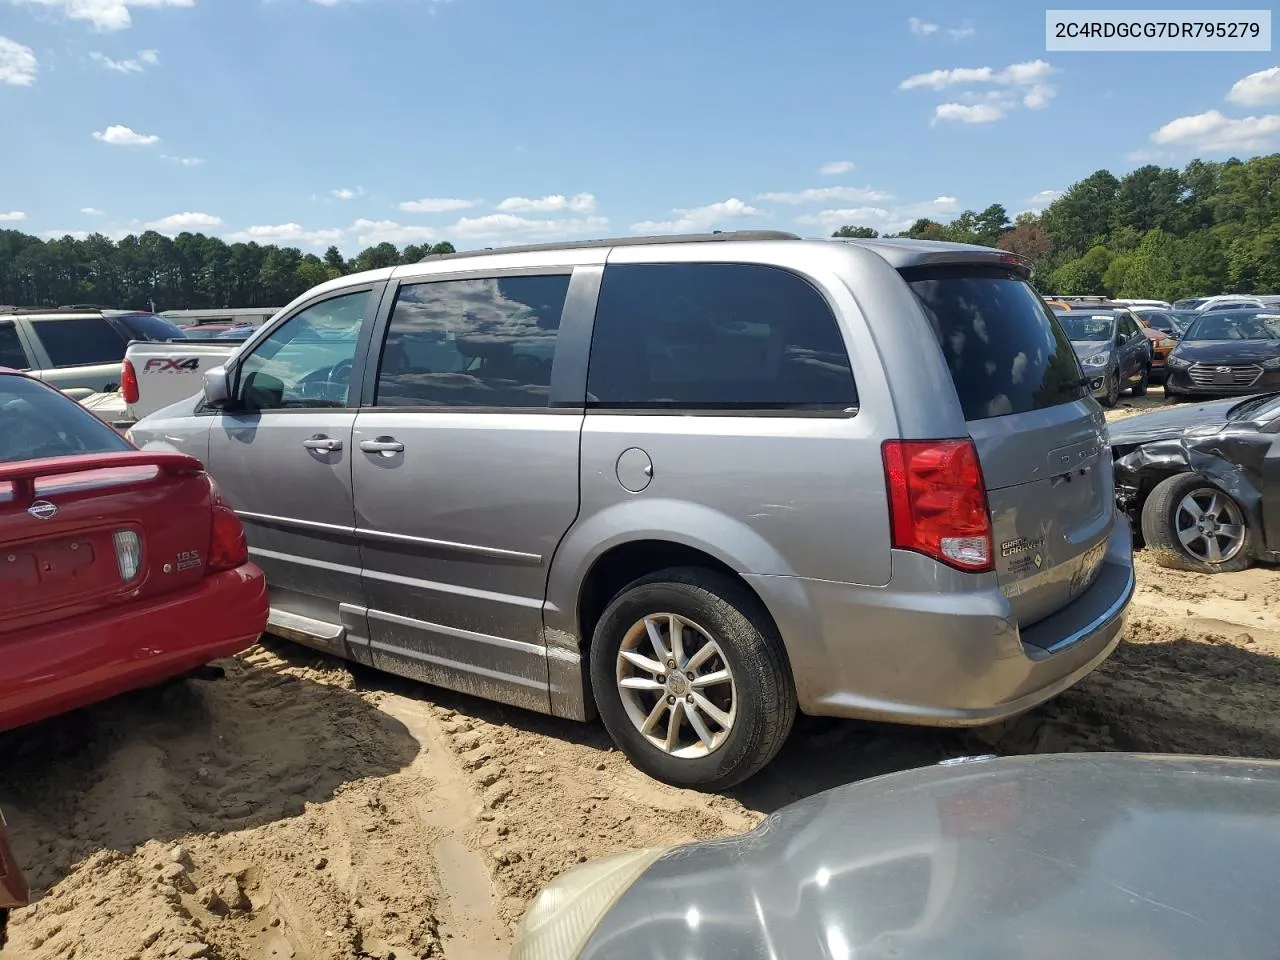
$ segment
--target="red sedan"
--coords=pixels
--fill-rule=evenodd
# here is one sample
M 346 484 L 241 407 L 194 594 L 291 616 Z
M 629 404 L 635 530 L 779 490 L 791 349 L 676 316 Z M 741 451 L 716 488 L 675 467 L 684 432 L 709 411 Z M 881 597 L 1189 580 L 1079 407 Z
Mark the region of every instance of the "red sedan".
M 11 728 L 180 675 L 253 644 L 267 625 L 268 605 L 264 575 L 249 559 L 241 523 L 199 461 L 184 454 L 142 452 L 61 392 L 21 374 L 0 367 L 0 730 Z

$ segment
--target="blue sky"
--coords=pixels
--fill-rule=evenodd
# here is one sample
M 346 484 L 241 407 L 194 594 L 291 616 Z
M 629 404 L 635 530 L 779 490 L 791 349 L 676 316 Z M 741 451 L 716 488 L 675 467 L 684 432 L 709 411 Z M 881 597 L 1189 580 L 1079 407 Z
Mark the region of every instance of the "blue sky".
M 818 236 L 845 222 L 896 230 L 922 214 L 946 220 L 961 209 L 1001 202 L 1013 213 L 1043 206 L 1051 194 L 1103 166 L 1119 174 L 1146 161 L 1180 165 L 1192 157 L 1248 156 L 1280 147 L 1280 69 L 1273 53 L 1045 53 L 1044 6 L 1017 2 L 898 2 L 710 0 L 244 0 L 0 0 L 0 225 L 48 236 L 97 230 L 114 237 L 153 226 L 172 235 L 184 229 L 321 250 L 332 242 L 350 254 L 372 243 L 450 240 L 460 248 L 549 239 L 694 229 L 777 228 Z

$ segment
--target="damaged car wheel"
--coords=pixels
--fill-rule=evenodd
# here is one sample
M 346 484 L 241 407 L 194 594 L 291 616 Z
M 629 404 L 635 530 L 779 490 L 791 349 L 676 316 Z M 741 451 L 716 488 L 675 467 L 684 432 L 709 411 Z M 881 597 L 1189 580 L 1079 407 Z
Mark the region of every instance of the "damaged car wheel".
M 1241 571 L 1250 565 L 1250 531 L 1242 508 L 1235 499 L 1200 475 L 1187 473 L 1166 478 L 1153 489 L 1142 508 L 1141 523 L 1145 543 L 1161 566 L 1211 574 Z

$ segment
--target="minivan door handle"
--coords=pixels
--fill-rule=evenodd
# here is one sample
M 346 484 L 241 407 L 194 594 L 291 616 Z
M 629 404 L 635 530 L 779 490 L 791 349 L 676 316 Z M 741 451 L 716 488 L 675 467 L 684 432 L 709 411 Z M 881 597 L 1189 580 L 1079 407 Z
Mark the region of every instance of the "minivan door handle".
M 340 440 L 318 436 L 303 441 L 302 444 L 305 449 L 333 452 L 342 450 L 344 443 Z
M 359 443 L 359 449 L 364 452 L 371 453 L 390 454 L 404 452 L 404 444 L 390 437 L 380 437 L 373 440 L 364 440 Z

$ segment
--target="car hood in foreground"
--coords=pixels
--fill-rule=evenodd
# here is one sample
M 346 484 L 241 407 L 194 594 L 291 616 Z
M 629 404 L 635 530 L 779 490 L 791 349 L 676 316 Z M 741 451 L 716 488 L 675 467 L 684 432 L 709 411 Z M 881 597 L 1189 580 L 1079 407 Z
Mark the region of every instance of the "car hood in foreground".
M 1181 436 L 1191 428 L 1198 434 L 1216 432 L 1228 422 L 1228 413 L 1242 402 L 1240 397 L 1201 403 L 1186 403 L 1154 410 L 1124 418 L 1108 424 L 1108 434 L 1114 448 L 1138 443 Z
M 1276 893 L 1280 888 L 1280 762 L 1109 754 L 1074 754 L 1007 758 L 908 771 L 835 789 L 785 807 L 746 836 L 673 849 L 657 859 L 623 891 L 595 928 L 579 957 L 648 960 L 727 957 L 934 960 L 957 958 L 1158 958 L 1185 960 L 1273 957 L 1280 938 Z
M 1271 358 L 1280 357 L 1280 340 L 1235 340 L 1213 341 L 1190 341 L 1182 340 L 1174 351 L 1174 355 L 1193 363 L 1212 364 L 1231 364 L 1258 363 Z

